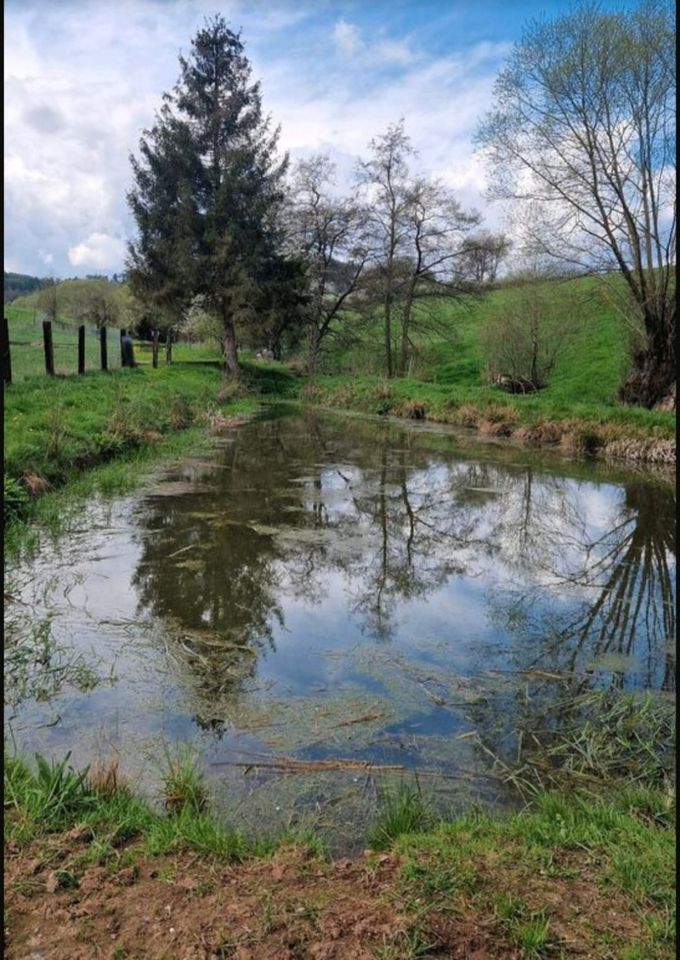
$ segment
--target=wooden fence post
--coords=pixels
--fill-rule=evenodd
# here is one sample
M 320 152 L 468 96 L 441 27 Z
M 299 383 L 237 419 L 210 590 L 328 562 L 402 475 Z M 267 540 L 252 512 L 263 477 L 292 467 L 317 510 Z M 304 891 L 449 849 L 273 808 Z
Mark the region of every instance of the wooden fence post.
M 153 368 L 158 368 L 159 341 L 159 333 L 158 329 L 154 329 L 153 333 L 152 350 L 152 364 Z
M 121 366 L 125 366 L 125 355 L 123 345 L 123 340 L 124 332 L 122 328 L 120 331 L 120 346 L 121 362 Z
M 53 377 L 55 372 L 54 367 L 54 353 L 52 335 L 52 325 L 51 321 L 43 321 L 42 325 L 43 329 L 44 352 L 45 366 L 47 374 Z
M 81 324 L 78 328 L 78 374 L 84 374 L 85 370 L 85 326 Z
M 2 326 L 2 356 L 3 378 L 4 383 L 11 384 L 12 380 L 11 360 L 8 319 L 4 316 Z
M 100 363 L 102 371 L 108 371 L 107 352 L 107 330 L 104 324 L 100 329 L 99 333 L 100 341 Z

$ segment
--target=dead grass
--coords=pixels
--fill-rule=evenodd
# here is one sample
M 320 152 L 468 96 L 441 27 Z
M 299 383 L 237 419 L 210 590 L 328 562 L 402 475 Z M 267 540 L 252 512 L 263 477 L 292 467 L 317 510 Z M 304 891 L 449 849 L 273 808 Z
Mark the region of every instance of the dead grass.
M 127 791 L 129 786 L 127 778 L 122 774 L 118 755 L 106 760 L 98 759 L 93 762 L 89 769 L 87 779 L 89 784 L 97 793 L 111 796 L 122 791 Z
M 23 483 L 28 493 L 33 497 L 37 497 L 48 491 L 51 487 L 50 482 L 40 474 L 30 472 L 23 475 Z

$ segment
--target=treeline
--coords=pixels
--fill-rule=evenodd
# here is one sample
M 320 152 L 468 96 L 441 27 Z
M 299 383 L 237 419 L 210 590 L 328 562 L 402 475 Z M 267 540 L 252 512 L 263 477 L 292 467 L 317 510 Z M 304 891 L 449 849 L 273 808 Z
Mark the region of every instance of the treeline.
M 4 271 L 4 303 L 10 302 L 18 298 L 29 294 L 40 289 L 46 281 L 42 278 L 19 273 Z
M 366 314 L 383 324 L 385 376 L 403 375 L 408 368 L 417 329 L 427 315 L 417 303 L 482 288 L 495 278 L 510 245 L 506 237 L 484 231 L 479 213 L 464 208 L 446 184 L 415 169 L 415 150 L 401 121 L 369 142 L 347 195 L 338 193 L 333 163 L 323 154 L 290 165 L 278 151 L 279 130 L 263 112 L 260 82 L 254 82 L 241 38 L 217 15 L 196 33 L 173 90 L 165 94 L 154 123 L 141 137 L 139 155 L 131 157 L 134 185 L 127 197 L 138 229 L 127 260 L 131 292 L 141 317 L 152 315 L 172 331 L 192 322 L 217 333 L 231 374 L 239 374 L 238 348 L 243 342 L 266 344 L 274 357 L 305 340 L 309 370 L 349 316 Z M 497 80 L 492 111 L 479 127 L 478 143 L 492 163 L 492 182 L 498 196 L 514 202 L 534 276 L 557 262 L 563 271 L 617 272 L 623 280 L 621 310 L 636 338 L 632 374 L 621 393 L 624 400 L 652 406 L 674 391 L 675 286 L 671 279 L 675 256 L 672 147 L 675 135 L 674 13 L 669 3 L 644 1 L 637 9 L 605 13 L 587 4 L 553 20 L 529 25 Z M 537 303 L 510 320 L 508 331 L 519 345 L 533 341 L 529 380 L 535 388 L 542 384 L 535 342 L 545 307 Z
M 131 158 L 135 185 L 127 197 L 138 228 L 138 238 L 130 245 L 128 271 L 131 293 L 141 320 L 174 331 L 195 330 L 218 337 L 230 372 L 239 374 L 239 346 L 266 348 L 275 359 L 304 346 L 308 369 L 313 372 L 324 349 L 349 317 L 363 313 L 384 326 L 384 373 L 389 377 L 406 372 L 423 314 L 415 308 L 418 301 L 474 289 L 492 281 L 509 249 L 507 238 L 482 230 L 480 214 L 463 208 L 446 184 L 413 170 L 415 151 L 401 121 L 368 143 L 366 155 L 358 162 L 350 192 L 344 196 L 337 188 L 335 166 L 327 155 L 311 156 L 293 165 L 278 150 L 279 131 L 263 111 L 260 85 L 253 81 L 241 39 L 219 15 L 207 21 L 192 41 L 190 56 L 180 59 L 180 77 L 173 91 L 165 95 L 154 125 L 142 135 L 139 156 Z
M 264 112 L 259 81 L 254 81 L 241 37 L 218 15 L 197 31 L 173 89 L 165 94 L 152 126 L 142 134 L 138 154 L 131 157 L 133 185 L 127 197 L 138 232 L 129 247 L 124 298 L 112 296 L 113 284 L 98 278 L 82 289 L 47 283 L 38 293 L 44 313 L 56 316 L 61 295 L 72 297 L 71 313 L 97 324 L 125 321 L 142 333 L 156 327 L 174 337 L 189 332 L 217 337 L 229 371 L 239 376 L 239 347 L 267 348 L 276 359 L 303 347 L 308 369 L 313 372 L 329 343 L 359 317 L 382 328 L 384 374 L 390 377 L 407 373 L 420 330 L 436 321 L 437 311 L 425 308 L 436 299 L 489 290 L 511 248 L 507 236 L 485 230 L 479 212 L 465 208 L 446 184 L 423 172 L 403 122 L 392 123 L 367 144 L 346 194 L 338 190 L 335 167 L 328 155 L 311 156 L 292 165 L 278 150 L 279 131 Z M 606 13 L 587 3 L 553 19 L 529 24 L 497 79 L 491 112 L 479 125 L 478 144 L 491 165 L 490 178 L 495 195 L 512 204 L 520 253 L 533 279 L 586 272 L 610 289 L 631 344 L 631 370 L 620 399 L 649 406 L 674 402 L 676 298 L 674 276 L 676 229 L 674 198 L 675 92 L 675 14 L 667 0 L 643 0 L 639 7 Z M 558 339 L 568 313 L 568 329 L 577 328 L 578 312 L 534 286 L 534 292 L 486 338 L 489 345 L 512 342 L 512 352 L 496 350 L 489 374 L 498 381 L 526 380 L 523 389 L 543 386 L 555 362 L 553 348 L 542 352 L 541 341 Z

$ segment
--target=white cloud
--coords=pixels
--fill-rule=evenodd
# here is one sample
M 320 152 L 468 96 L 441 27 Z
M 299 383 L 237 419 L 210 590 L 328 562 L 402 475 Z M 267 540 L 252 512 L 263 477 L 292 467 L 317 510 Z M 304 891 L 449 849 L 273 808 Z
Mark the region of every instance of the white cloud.
M 340 19 L 334 26 L 333 33 L 334 42 L 339 52 L 348 56 L 352 56 L 360 52 L 364 49 L 364 44 L 360 36 L 360 29 L 355 25 Z
M 68 249 L 68 260 L 75 267 L 86 266 L 95 267 L 105 271 L 113 263 L 121 263 L 125 253 L 125 241 L 118 237 L 112 237 L 103 233 L 91 233 L 86 240 Z
M 408 65 L 416 59 L 415 55 L 405 40 L 397 40 L 380 36 L 373 42 L 366 42 L 362 37 L 359 26 L 342 19 L 333 24 L 333 41 L 338 52 L 343 56 L 353 58 L 360 57 L 364 60 L 374 64 L 387 64 Z
M 163 91 L 171 88 L 178 74 L 177 53 L 188 50 L 190 39 L 204 15 L 214 12 L 207 0 L 133 0 L 114 6 L 92 0 L 52 5 L 33 0 L 7 5 L 5 21 L 5 261 L 27 272 L 38 272 L 43 262 L 39 249 L 51 253 L 56 275 L 89 268 L 111 273 L 122 268 L 126 240 L 135 230 L 124 198 L 132 183 L 128 154 L 137 150 L 141 131 L 152 124 Z M 237 29 L 241 24 L 254 77 L 262 80 L 264 107 L 281 126 L 281 146 L 297 157 L 324 149 L 338 163 L 339 187 L 348 190 L 357 157 L 365 154 L 369 140 L 401 117 L 420 152 L 419 164 L 458 190 L 463 203 L 483 208 L 483 167 L 473 156 L 471 136 L 478 117 L 488 105 L 493 77 L 507 45 L 481 42 L 444 55 L 428 57 L 412 36 L 394 35 L 329 15 L 315 22 L 312 5 L 281 5 L 273 19 L 262 5 L 233 1 L 220 6 Z M 322 63 L 318 52 L 325 39 L 327 50 Z

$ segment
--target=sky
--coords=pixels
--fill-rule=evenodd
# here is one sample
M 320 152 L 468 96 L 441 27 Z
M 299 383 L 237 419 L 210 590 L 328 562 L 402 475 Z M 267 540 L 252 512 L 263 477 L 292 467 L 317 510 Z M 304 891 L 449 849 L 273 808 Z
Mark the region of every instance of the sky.
M 206 16 L 222 13 L 233 29 L 241 29 L 254 78 L 261 80 L 264 108 L 281 127 L 280 145 L 294 160 L 323 151 L 337 164 L 339 184 L 349 191 L 357 158 L 366 155 L 369 140 L 402 118 L 418 154 L 413 166 L 445 181 L 465 206 L 481 211 L 489 228 L 502 226 L 502 212 L 485 199 L 484 165 L 474 151 L 473 136 L 480 119 L 491 105 L 492 83 L 528 18 L 567 12 L 571 0 L 389 0 L 326 0 L 226 0 L 222 3 L 203 0 L 77 0 L 6 0 L 4 11 L 5 65 L 5 270 L 54 277 L 121 272 L 134 226 L 125 198 L 131 184 L 130 152 L 137 152 L 141 131 L 152 124 L 163 94 L 178 80 L 178 54 L 190 52 L 190 40 Z

